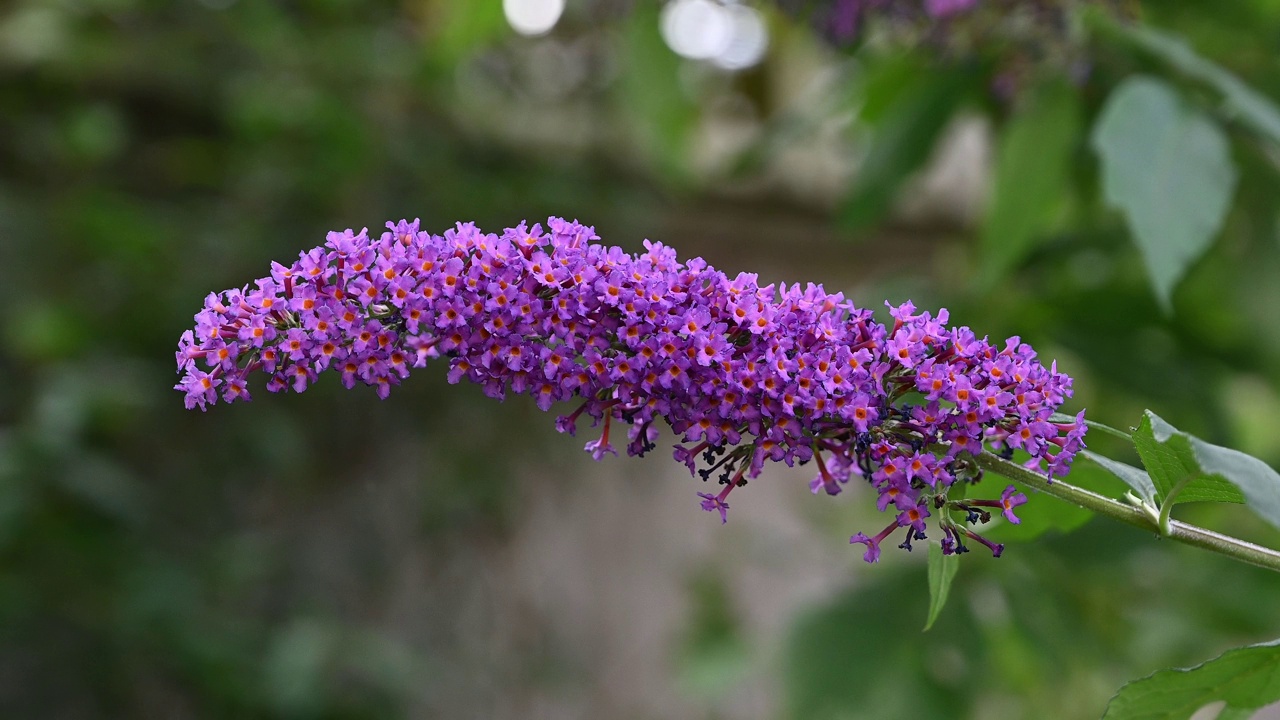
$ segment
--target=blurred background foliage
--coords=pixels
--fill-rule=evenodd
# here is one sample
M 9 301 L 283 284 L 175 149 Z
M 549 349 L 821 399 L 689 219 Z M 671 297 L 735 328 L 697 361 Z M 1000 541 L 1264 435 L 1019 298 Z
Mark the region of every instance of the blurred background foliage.
M 991 336 L 1021 335 L 1077 378 L 1076 407 L 1111 425 L 1134 424 L 1145 406 L 1195 435 L 1280 463 L 1280 123 L 1267 97 L 1280 97 L 1280 4 L 1272 1 L 1103 3 L 978 1 L 970 10 L 938 19 L 899 3 L 874 3 L 853 30 L 830 20 L 849 1 L 765 4 L 687 0 L 464 1 L 16 0 L 0 7 L 0 505 L 0 715 L 7 717 L 851 717 L 1095 717 L 1120 683 L 1163 666 L 1201 661 L 1230 646 L 1277 637 L 1280 578 L 1035 500 L 1022 527 L 997 529 L 1012 546 L 1003 559 L 965 562 L 940 622 L 921 636 L 927 601 L 922 559 L 897 552 L 865 568 L 844 539 L 875 517 L 855 505 L 760 508 L 806 529 L 775 541 L 822 578 L 797 599 L 753 578 L 779 548 L 727 527 L 687 562 L 640 561 L 657 535 L 694 533 L 693 481 L 672 479 L 661 460 L 588 464 L 530 403 L 494 404 L 425 370 L 385 401 L 324 381 L 308 393 L 201 413 L 183 412 L 170 355 L 206 291 L 242 284 L 337 229 L 407 216 L 438 232 L 461 219 L 494 229 L 556 213 L 595 223 L 604 239 L 632 249 L 651 236 L 730 271 L 759 271 L 767 280 L 822 281 L 868 306 L 911 299 Z M 670 524 L 629 521 L 628 508 L 570 501 L 608 481 L 671 489 Z M 1100 139 L 1097 119 L 1138 76 L 1170 100 L 1169 111 Z M 547 589 L 543 555 L 595 544 L 611 548 L 580 584 Z M 1171 169 L 1123 156 L 1164 124 L 1190 123 L 1222 143 L 1172 142 Z M 1186 507 L 1186 518 L 1276 546 L 1280 537 L 1239 508 Z M 653 587 L 670 587 L 652 614 L 601 615 L 601 606 L 645 607 Z M 1119 486 L 1082 462 L 1073 479 L 1115 494 Z M 774 494 L 811 503 L 800 480 Z M 574 514 L 599 510 L 608 521 L 586 526 Z

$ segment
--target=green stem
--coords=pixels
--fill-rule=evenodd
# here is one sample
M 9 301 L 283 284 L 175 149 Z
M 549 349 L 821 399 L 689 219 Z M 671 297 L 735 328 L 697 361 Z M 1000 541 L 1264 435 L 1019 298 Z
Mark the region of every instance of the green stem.
M 1130 434 L 1107 425 L 1086 419 L 1085 424 L 1088 428 L 1100 431 L 1127 442 L 1132 443 L 1133 439 Z
M 1072 485 L 1061 480 L 1050 481 L 1046 476 L 987 452 L 976 457 L 978 465 L 985 470 L 1019 482 L 1041 492 L 1127 524 L 1164 535 L 1176 541 L 1215 552 L 1253 565 L 1280 572 L 1280 552 L 1239 539 L 1168 518 L 1168 531 L 1162 533 L 1159 521 L 1133 506 Z
M 1174 505 L 1177 496 L 1187 484 L 1191 481 L 1192 477 L 1188 476 L 1176 484 L 1174 488 L 1167 493 L 1165 498 L 1159 509 L 1159 514 L 1158 521 L 1161 534 L 1167 536 L 1170 534 L 1171 526 L 1171 511 Z
M 1084 424 L 1090 429 L 1105 433 L 1127 442 L 1132 443 L 1133 439 L 1130 433 L 1123 431 L 1093 420 L 1085 419 Z M 1073 416 L 1060 413 L 1055 413 L 1050 417 L 1049 421 L 1053 423 L 1074 423 L 1077 419 Z

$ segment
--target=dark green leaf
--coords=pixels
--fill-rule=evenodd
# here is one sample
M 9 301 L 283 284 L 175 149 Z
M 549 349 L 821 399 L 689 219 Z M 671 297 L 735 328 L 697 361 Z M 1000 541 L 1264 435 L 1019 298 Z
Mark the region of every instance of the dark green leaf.
M 930 600 L 927 620 L 923 630 L 928 631 L 933 625 L 946 603 L 951 585 L 959 566 L 959 559 L 957 555 L 944 555 L 940 544 L 930 542 L 928 552 L 927 572 L 930 596 Z
M 860 230 L 869 227 L 881 220 L 891 207 L 903 182 L 929 159 L 938 136 L 950 119 L 967 86 L 966 75 L 937 71 L 919 74 L 901 87 L 893 100 L 888 103 L 876 125 L 868 154 L 858 168 L 854 186 L 840 214 L 840 221 L 847 229 Z
M 894 52 L 869 58 L 858 67 L 852 78 L 856 86 L 855 98 L 858 105 L 858 120 L 877 127 L 903 94 L 904 89 L 918 83 L 930 72 L 927 61 L 920 53 Z
M 1128 225 L 1143 254 L 1155 293 L 1166 313 L 1172 309 L 1172 291 L 1191 265 L 1206 251 L 1224 221 L 1238 177 L 1224 132 L 1211 118 L 1184 103 L 1175 90 L 1159 79 L 1139 76 L 1128 79 L 1112 92 L 1092 132 L 1092 144 L 1101 159 L 1103 189 L 1107 202 L 1124 213 Z
M 1103 720 L 1185 720 L 1201 708 L 1214 702 L 1226 701 L 1226 711 L 1253 710 L 1280 699 L 1280 640 L 1231 650 L 1213 660 L 1192 668 L 1182 669 L 1166 669 L 1125 685 L 1109 703 Z
M 984 263 L 987 277 L 993 279 L 1001 276 L 1026 258 L 1038 240 L 1051 229 L 1060 214 L 1067 186 L 1070 162 L 1077 144 L 1080 111 L 1077 90 L 1065 81 L 1055 77 L 1024 97 L 1024 101 L 1003 131 L 995 169 L 994 194 L 982 237 Z
M 1166 502 L 1172 494 L 1174 503 L 1203 501 L 1241 503 L 1246 501 L 1236 486 L 1244 487 L 1241 481 L 1258 484 L 1260 492 L 1269 483 L 1275 513 L 1271 521 L 1280 525 L 1280 478 L 1265 464 L 1240 452 L 1212 445 L 1179 431 L 1148 410 L 1134 436 L 1134 442 L 1162 502 Z M 1197 445 L 1207 448 L 1215 469 L 1210 469 L 1204 463 Z M 1248 467 L 1238 459 L 1250 461 L 1261 467 Z M 1267 500 L 1267 493 L 1259 492 L 1260 499 Z M 1261 477 L 1263 471 L 1270 473 L 1270 478 Z M 1228 476 L 1228 472 L 1239 475 L 1239 478 Z

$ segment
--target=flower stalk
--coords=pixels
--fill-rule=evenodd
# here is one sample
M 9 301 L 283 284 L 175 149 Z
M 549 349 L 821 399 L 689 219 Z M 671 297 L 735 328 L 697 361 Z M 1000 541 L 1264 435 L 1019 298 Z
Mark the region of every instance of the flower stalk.
M 1058 479 L 1052 479 L 988 452 L 976 456 L 977 464 L 986 471 L 1008 478 L 1040 492 L 1071 503 L 1112 519 L 1168 537 L 1178 542 L 1208 550 L 1253 565 L 1280 573 L 1280 551 L 1265 547 L 1170 518 L 1165 514 L 1155 517 L 1138 507 L 1109 498 Z M 1162 532 L 1161 523 L 1167 523 L 1167 531 Z

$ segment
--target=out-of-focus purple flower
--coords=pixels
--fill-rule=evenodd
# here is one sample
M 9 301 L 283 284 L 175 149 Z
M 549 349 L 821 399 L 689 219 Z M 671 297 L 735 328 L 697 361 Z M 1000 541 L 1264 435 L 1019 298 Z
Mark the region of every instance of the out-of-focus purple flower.
M 856 534 L 850 542 L 867 544 L 866 560 L 877 561 L 881 540 L 905 528 L 904 549 L 925 536 L 929 523 L 941 529 L 944 552 L 964 552 L 963 536 L 1001 550 L 963 526 L 989 520 L 988 506 L 1017 522 L 1012 510 L 1027 499 L 1010 488 L 997 500 L 949 499 L 950 488 L 981 478 L 973 457 L 987 446 L 1007 455 L 1024 450 L 1026 466 L 1061 476 L 1084 443 L 1083 412 L 1068 424 L 1050 418 L 1071 392 L 1071 378 L 1038 362 L 1034 350 L 1016 337 L 996 346 L 964 327 L 949 328 L 947 312 L 920 312 L 910 303 L 890 307 L 891 326 L 819 285 L 759 285 L 756 275 L 725 276 L 700 258 L 681 263 L 672 249 L 649 241 L 638 256 L 599 243 L 593 228 L 551 217 L 545 226 L 521 224 L 496 235 L 464 223 L 438 236 L 420 230 L 417 221 L 390 223 L 376 240 L 367 231 L 330 233 L 326 242 L 247 287 L 211 294 L 180 341 L 176 357 L 187 408 L 249 399 L 248 378 L 261 373 L 270 392 L 303 391 L 331 368 L 346 386 L 369 385 L 383 398 L 414 369 L 440 357 L 448 361 L 448 381 L 477 383 L 489 397 L 529 394 L 542 410 L 571 399 L 581 404 L 555 421 L 558 430 L 572 434 L 584 413 L 603 429 L 585 448 L 597 459 L 617 451 L 609 439 L 613 423 L 627 424 L 627 453 L 641 456 L 654 449 L 660 420 L 682 438 L 674 456 L 702 478 L 725 486 L 718 494 L 699 493 L 701 506 L 727 520 L 727 495 L 761 473 L 766 460 L 794 465 L 813 461 L 819 470 L 811 488 L 834 496 L 856 475 L 876 490 L 878 508 L 897 517 L 874 538 Z
M 785 11 L 810 17 L 824 36 L 838 43 L 854 42 L 864 34 L 864 28 L 869 22 L 879 19 L 919 26 L 967 12 L 977 5 L 977 0 L 777 0 Z
M 977 4 L 977 0 L 925 0 L 925 9 L 928 14 L 935 18 L 941 18 L 967 11 Z

